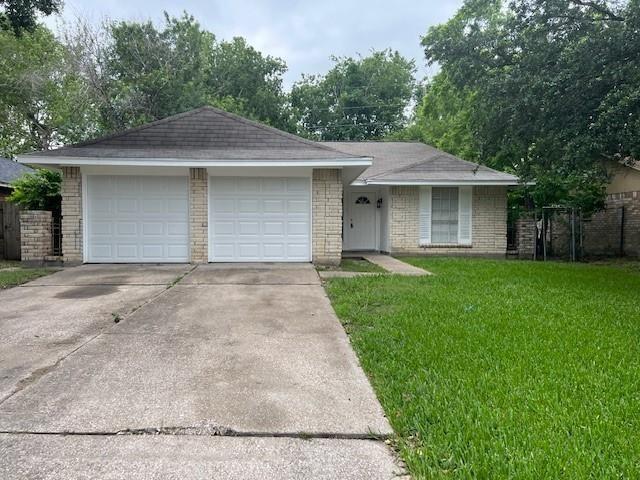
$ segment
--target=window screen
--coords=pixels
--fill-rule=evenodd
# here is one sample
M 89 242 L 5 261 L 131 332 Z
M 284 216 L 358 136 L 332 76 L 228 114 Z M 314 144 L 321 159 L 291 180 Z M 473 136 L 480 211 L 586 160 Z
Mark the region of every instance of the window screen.
M 432 192 L 432 224 L 431 241 L 435 244 L 440 244 L 457 243 L 458 239 L 458 188 L 454 187 L 450 188 L 433 187 Z

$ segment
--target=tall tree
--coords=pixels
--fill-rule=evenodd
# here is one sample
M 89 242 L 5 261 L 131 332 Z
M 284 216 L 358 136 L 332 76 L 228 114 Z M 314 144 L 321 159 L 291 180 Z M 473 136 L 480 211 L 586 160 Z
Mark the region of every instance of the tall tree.
M 33 31 L 37 25 L 37 14 L 49 15 L 59 12 L 62 4 L 61 0 L 0 0 L 0 30 L 12 30 L 14 34 L 19 35 L 24 31 Z
M 24 32 L 19 38 L 7 31 L 0 31 L 0 155 L 9 156 L 32 150 L 45 150 L 63 143 L 78 141 L 95 132 L 96 116 L 83 81 L 68 64 L 66 50 L 45 27 L 39 26 L 31 32 Z
M 404 58 L 398 52 L 386 51 L 375 51 L 367 57 L 358 57 L 334 58 L 335 65 L 326 75 L 312 76 L 305 76 L 293 86 L 290 97 L 293 111 L 300 133 L 315 138 L 327 140 L 352 140 L 379 139 L 401 129 L 407 122 L 406 110 L 412 98 L 415 87 L 415 63 Z
M 436 147 L 470 161 L 477 161 L 480 157 L 472 122 L 472 117 L 475 106 L 475 92 L 465 88 L 460 88 L 453 83 L 444 72 L 440 72 L 427 82 L 423 88 L 422 99 L 416 106 L 416 111 L 411 123 L 406 128 L 390 137 L 394 139 L 405 140 L 418 140 Z
M 423 39 L 427 61 L 438 62 L 455 87 L 475 91 L 475 106 L 470 120 L 473 124 L 481 161 L 500 168 L 515 169 L 524 179 L 537 181 L 534 193 L 540 203 L 569 203 L 591 211 L 602 204 L 606 174 L 602 164 L 603 159 L 628 160 L 637 158 L 640 151 L 640 42 L 640 3 L 635 0 L 624 2 L 597 0 L 515 0 L 506 4 L 498 0 L 467 0 L 457 14 L 447 23 L 431 29 Z
M 216 40 L 214 34 L 203 29 L 193 17 L 185 13 L 182 17 L 176 18 L 165 14 L 165 25 L 160 29 L 150 22 L 111 22 L 98 32 L 83 23 L 67 30 L 66 42 L 74 53 L 78 70 L 87 80 L 99 105 L 106 131 L 117 130 L 161 118 L 206 104 L 216 105 L 237 113 L 281 127 L 286 125 L 285 105 L 286 97 L 282 89 L 282 74 L 287 70 L 283 60 L 261 54 L 239 37 L 228 42 Z

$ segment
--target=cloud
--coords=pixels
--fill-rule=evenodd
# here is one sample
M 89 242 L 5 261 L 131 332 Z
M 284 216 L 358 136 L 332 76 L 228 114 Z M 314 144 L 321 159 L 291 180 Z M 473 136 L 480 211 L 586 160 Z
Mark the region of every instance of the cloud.
M 245 37 L 251 45 L 263 53 L 282 58 L 287 63 L 289 70 L 285 76 L 285 86 L 289 87 L 304 74 L 325 73 L 331 66 L 330 56 L 351 56 L 359 53 L 365 55 L 372 49 L 391 48 L 416 61 L 419 78 L 428 73 L 419 39 L 430 26 L 445 22 L 461 6 L 462 0 L 423 1 L 407 0 L 383 1 L 379 0 L 357 1 L 344 0 L 306 1 L 284 0 L 250 0 L 233 2 L 218 0 L 186 0 L 178 3 L 167 0 L 105 0 L 98 2 L 91 0 L 66 0 L 63 16 L 68 21 L 80 16 L 96 23 L 104 18 L 161 21 L 164 9 L 173 15 L 180 15 L 184 10 L 193 15 L 203 27 L 215 33 L 218 38 Z M 50 25 L 56 21 L 47 20 Z

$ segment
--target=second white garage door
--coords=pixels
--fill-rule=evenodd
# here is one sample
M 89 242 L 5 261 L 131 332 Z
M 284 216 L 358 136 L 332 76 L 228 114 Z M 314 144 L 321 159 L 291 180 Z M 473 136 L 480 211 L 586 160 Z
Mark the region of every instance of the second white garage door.
M 210 177 L 210 221 L 209 260 L 217 262 L 243 262 L 264 261 L 305 262 L 311 260 L 310 236 L 311 200 L 310 178 L 301 177 L 271 178 L 237 177 Z

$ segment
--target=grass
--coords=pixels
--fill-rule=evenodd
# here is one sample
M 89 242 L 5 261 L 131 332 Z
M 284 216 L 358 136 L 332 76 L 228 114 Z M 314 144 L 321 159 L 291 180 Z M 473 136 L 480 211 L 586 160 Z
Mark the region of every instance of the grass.
M 322 267 L 324 266 L 316 267 L 320 270 L 334 270 L 354 272 L 386 273 L 385 269 L 364 259 L 354 258 L 344 258 L 340 263 L 339 267 Z
M 444 478 L 449 479 L 636 478 L 640 477 L 640 273 L 614 266 L 465 259 L 407 259 L 408 262 L 436 273 L 430 277 L 381 276 L 330 280 L 326 288 L 396 433 L 395 443 L 413 478 Z
M 35 268 L 25 267 L 20 264 L 20 262 L 6 261 L 0 261 L 0 290 L 19 285 L 56 271 L 55 269 L 47 268 Z

